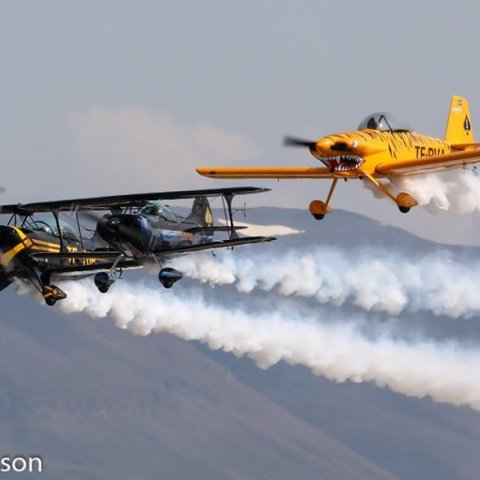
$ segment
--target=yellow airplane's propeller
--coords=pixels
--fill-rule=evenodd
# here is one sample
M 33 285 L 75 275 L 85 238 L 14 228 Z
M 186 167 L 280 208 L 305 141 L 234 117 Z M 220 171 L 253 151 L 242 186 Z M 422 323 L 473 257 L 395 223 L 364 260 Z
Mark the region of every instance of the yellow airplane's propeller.
M 384 145 L 376 145 L 367 139 L 361 136 L 357 136 L 350 134 L 349 138 L 345 138 L 345 135 L 339 136 L 335 135 L 331 135 L 322 138 L 316 141 L 312 141 L 295 137 L 285 136 L 283 144 L 289 146 L 308 148 L 311 154 L 316 158 L 322 161 L 322 157 L 328 157 L 336 155 L 348 154 L 363 157 L 363 156 L 373 154 L 385 149 Z
M 359 150 L 360 146 L 358 140 L 353 140 L 348 142 L 343 139 L 337 139 L 330 137 L 326 137 L 316 141 L 313 141 L 295 137 L 285 136 L 283 142 L 284 146 L 291 146 L 295 147 L 308 148 L 313 155 L 317 158 L 320 156 L 327 156 L 348 151 L 356 154 L 355 150 Z
M 283 141 L 283 145 L 286 146 L 301 147 L 305 147 L 311 149 L 315 149 L 316 147 L 316 142 L 300 138 L 288 136 L 285 136 Z

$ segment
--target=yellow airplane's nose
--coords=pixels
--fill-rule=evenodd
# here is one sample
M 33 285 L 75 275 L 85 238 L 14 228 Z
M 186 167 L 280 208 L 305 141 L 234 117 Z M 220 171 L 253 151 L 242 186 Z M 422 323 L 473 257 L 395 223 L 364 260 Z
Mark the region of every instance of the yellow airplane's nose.
M 324 156 L 331 155 L 332 153 L 332 148 L 334 144 L 334 140 L 330 137 L 324 137 L 316 142 L 315 145 L 315 149 L 319 154 Z
M 358 141 L 356 140 L 333 136 L 329 136 L 321 139 L 316 142 L 316 150 L 320 155 L 325 156 L 340 154 L 345 152 L 349 153 L 353 153 L 358 146 Z
M 315 150 L 311 152 L 317 157 L 324 156 L 347 154 L 362 156 L 372 154 L 384 149 L 383 145 L 373 145 L 362 138 L 347 138 L 344 136 L 329 136 L 318 140 L 315 144 Z

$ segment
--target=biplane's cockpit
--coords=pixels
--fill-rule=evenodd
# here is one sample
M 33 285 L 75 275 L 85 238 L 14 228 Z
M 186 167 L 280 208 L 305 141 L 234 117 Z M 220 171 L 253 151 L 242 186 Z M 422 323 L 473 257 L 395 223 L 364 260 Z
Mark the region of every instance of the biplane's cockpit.
M 178 222 L 178 220 L 174 213 L 170 210 L 171 209 L 159 201 L 153 201 L 148 203 L 140 212 L 144 215 L 151 216 L 155 216 L 167 221 L 172 222 Z
M 59 237 L 58 229 L 55 220 L 45 220 L 36 220 L 30 223 L 29 228 L 34 231 L 47 233 L 47 234 Z M 79 242 L 80 240 L 79 236 L 69 224 L 61 220 L 59 222 L 60 228 L 60 232 L 63 239 L 72 241 Z
M 368 129 L 372 129 L 384 132 L 398 132 L 411 131 L 411 129 L 408 125 L 401 121 L 391 114 L 386 112 L 378 112 L 368 116 L 361 121 L 358 127 L 358 130 Z

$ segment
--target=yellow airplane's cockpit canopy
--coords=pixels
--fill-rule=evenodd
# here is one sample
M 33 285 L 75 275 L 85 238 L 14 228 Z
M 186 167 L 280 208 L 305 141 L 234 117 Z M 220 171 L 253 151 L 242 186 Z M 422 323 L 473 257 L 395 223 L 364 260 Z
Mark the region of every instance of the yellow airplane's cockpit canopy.
M 361 121 L 358 127 L 358 130 L 368 129 L 372 129 L 384 132 L 384 131 L 393 132 L 411 131 L 411 128 L 407 124 L 400 120 L 390 113 L 386 112 L 378 112 L 368 116 Z

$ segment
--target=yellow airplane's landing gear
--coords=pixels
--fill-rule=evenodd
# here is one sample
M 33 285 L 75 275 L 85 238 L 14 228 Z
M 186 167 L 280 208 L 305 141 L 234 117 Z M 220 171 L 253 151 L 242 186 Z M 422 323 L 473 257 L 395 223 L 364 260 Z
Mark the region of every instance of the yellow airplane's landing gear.
M 414 197 L 409 194 L 405 192 L 401 192 L 395 197 L 385 186 L 372 176 L 366 173 L 365 176 L 368 179 L 379 189 L 388 197 L 394 201 L 402 213 L 406 213 L 410 211 L 410 209 L 418 204 Z
M 405 192 L 400 192 L 395 199 L 395 201 L 399 209 L 402 213 L 406 213 L 410 211 L 410 209 L 418 204 L 414 197 L 409 194 Z
M 51 284 L 46 284 L 48 285 L 43 285 L 42 294 L 47 305 L 52 306 L 59 300 L 64 300 L 67 296 L 65 292 L 56 286 Z
M 331 209 L 325 202 L 318 200 L 314 200 L 310 203 L 309 208 L 309 210 L 312 215 L 315 219 L 320 220 L 324 218 L 326 214 L 327 214 L 331 213 Z
M 324 218 L 328 214 L 333 210 L 329 207 L 329 203 L 332 197 L 334 191 L 338 182 L 338 178 L 334 178 L 329 191 L 327 198 L 325 202 L 318 200 L 313 200 L 309 206 L 309 210 L 312 215 L 315 219 L 320 220 Z

